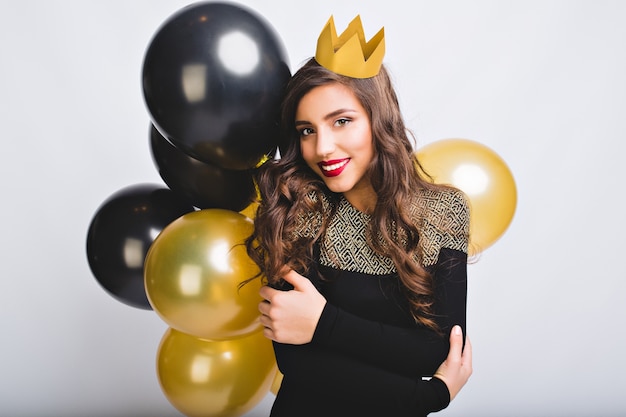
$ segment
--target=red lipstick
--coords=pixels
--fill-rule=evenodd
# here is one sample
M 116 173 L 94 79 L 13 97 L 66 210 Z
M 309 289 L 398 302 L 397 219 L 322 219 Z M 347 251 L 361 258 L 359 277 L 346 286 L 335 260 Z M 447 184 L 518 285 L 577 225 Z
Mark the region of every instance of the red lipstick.
M 350 158 L 346 158 L 342 159 L 339 159 L 319 162 L 318 165 L 323 175 L 327 177 L 335 177 L 341 174 L 349 162 Z

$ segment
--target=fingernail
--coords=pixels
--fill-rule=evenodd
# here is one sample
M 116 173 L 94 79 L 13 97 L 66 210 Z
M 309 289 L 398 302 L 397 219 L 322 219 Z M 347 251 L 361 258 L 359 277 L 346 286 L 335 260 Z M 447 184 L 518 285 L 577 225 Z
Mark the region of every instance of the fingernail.
M 456 335 L 460 335 L 462 334 L 461 327 L 459 325 L 455 325 L 453 330 L 455 334 Z

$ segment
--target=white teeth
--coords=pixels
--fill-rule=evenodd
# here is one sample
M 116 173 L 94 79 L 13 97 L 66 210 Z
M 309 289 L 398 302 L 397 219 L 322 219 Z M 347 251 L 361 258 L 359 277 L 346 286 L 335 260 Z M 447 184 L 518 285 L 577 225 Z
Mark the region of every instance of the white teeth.
M 347 164 L 348 160 L 344 160 L 344 161 L 335 164 L 329 165 L 323 165 L 322 164 L 321 169 L 327 172 L 332 171 L 338 169 Z

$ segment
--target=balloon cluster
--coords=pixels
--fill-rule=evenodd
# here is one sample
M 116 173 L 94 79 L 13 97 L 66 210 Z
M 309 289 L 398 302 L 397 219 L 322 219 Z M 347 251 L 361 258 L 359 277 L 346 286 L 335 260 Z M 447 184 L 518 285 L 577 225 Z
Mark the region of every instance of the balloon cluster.
M 270 391 L 276 394 L 283 377 L 277 369 L 271 343 L 260 331 L 257 307 L 261 280 L 253 280 L 242 286 L 242 282 L 259 274 L 258 267 L 248 258 L 243 242 L 253 229 L 256 191 L 252 175 L 253 169 L 277 148 L 279 109 L 285 87 L 291 75 L 282 43 L 270 25 L 256 13 L 231 3 L 199 2 L 185 7 L 168 18 L 157 31 L 147 48 L 141 74 L 145 102 L 150 115 L 149 136 L 152 159 L 165 185 L 141 184 L 126 187 L 106 198 L 94 215 L 87 234 L 87 258 L 93 275 L 106 292 L 129 306 L 154 311 L 168 326 L 157 351 L 157 373 L 162 390 L 171 404 L 188 417 L 239 416 L 250 410 Z M 464 139 L 449 139 L 432 143 L 417 151 L 421 164 L 435 182 L 455 185 L 468 195 L 471 209 L 470 242 L 474 254 L 493 244 L 505 232 L 515 212 L 516 190 L 510 170 L 497 154 L 480 143 Z
M 150 118 L 149 136 L 152 159 L 165 185 L 143 184 L 129 186 L 111 195 L 95 212 L 87 234 L 87 257 L 91 271 L 101 286 L 116 299 L 130 306 L 154 311 L 169 327 L 162 339 L 157 354 L 157 373 L 162 390 L 172 405 L 187 416 L 239 416 L 253 408 L 271 388 L 278 373 L 271 342 L 263 336 L 258 323 L 259 279 L 240 285 L 244 281 L 259 274 L 258 267 L 248 258 L 243 241 L 252 232 L 256 193 L 252 170 L 277 148 L 279 109 L 285 87 L 291 75 L 284 48 L 273 28 L 257 13 L 232 3 L 198 2 L 177 11 L 159 27 L 147 48 L 142 69 L 143 94 Z

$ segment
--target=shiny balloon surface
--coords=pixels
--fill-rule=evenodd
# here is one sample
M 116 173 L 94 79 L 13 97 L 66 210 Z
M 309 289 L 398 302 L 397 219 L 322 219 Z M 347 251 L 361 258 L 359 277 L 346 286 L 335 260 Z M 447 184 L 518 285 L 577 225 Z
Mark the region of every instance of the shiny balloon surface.
M 277 147 L 279 108 L 286 84 L 291 76 L 285 50 L 278 35 L 265 19 L 253 11 L 232 3 L 210 2 L 198 2 L 181 9 L 164 22 L 152 39 L 145 54 L 142 72 L 144 98 L 154 124 L 163 136 L 192 157 L 224 168 L 237 170 L 253 168 L 263 157 Z
M 131 306 L 147 310 L 151 309 L 144 287 L 144 260 L 150 246 L 161 231 L 170 223 L 184 214 L 194 211 L 194 207 L 176 193 L 160 185 L 152 184 L 138 184 L 126 187 L 113 194 L 102 203 L 95 213 L 88 228 L 86 243 L 87 258 L 91 271 L 101 286 L 111 295 L 119 301 Z
M 160 317 L 172 328 L 197 337 L 215 340 L 227 339 L 247 334 L 260 328 L 258 304 L 262 299 L 259 294 L 261 280 L 257 278 L 239 288 L 242 282 L 258 274 L 259 269 L 248 256 L 244 244 L 244 239 L 252 233 L 253 224 L 250 219 L 239 213 L 222 209 L 203 209 L 184 215 L 166 227 L 152 245 L 146 257 L 145 270 L 145 284 L 149 302 Z
M 271 341 L 263 336 L 262 332 L 255 332 L 243 337 L 220 341 L 208 341 L 188 335 L 170 328 L 165 332 L 157 353 L 157 374 L 163 392 L 172 405 L 188 417 L 238 417 L 249 411 L 257 405 L 269 391 L 277 369 Z
M 241 211 L 250 205 L 256 196 L 256 192 L 252 170 L 230 170 L 222 168 L 214 164 L 206 163 L 190 156 L 164 138 L 152 124 L 150 130 L 150 142 L 153 159 L 161 177 L 169 188 L 183 195 L 196 207 L 201 209 L 210 208 L 218 208 L 236 211 Z

